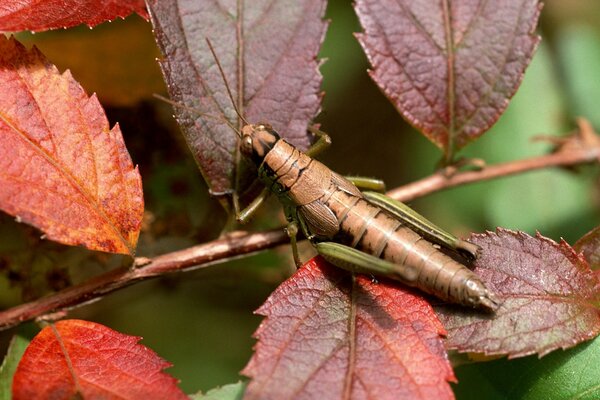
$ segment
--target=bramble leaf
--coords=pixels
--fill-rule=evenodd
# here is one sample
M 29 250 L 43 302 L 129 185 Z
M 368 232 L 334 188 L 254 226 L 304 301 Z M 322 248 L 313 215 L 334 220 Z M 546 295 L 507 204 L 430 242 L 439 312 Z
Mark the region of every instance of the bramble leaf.
M 139 337 L 125 335 L 93 322 L 78 320 L 65 320 L 46 327 L 34 338 L 25 352 L 17 368 L 13 382 L 13 400 L 41 398 L 70 399 L 79 394 L 80 398 L 125 399 L 189 399 L 178 387 L 176 380 L 162 371 L 171 365 L 156 355 L 153 351 L 139 344 Z
M 431 307 L 421 296 L 391 283 L 375 282 L 364 276 L 354 276 L 328 264 L 319 256 L 307 263 L 294 275 L 280 286 L 257 312 L 266 317 L 255 334 L 258 340 L 253 357 L 242 373 L 252 378 L 246 389 L 245 399 L 315 398 L 332 399 L 454 399 L 448 381 L 455 380 L 440 337 L 445 333 Z
M 519 85 L 539 39 L 534 33 L 540 10 L 539 0 L 493 1 L 441 1 L 433 3 L 427 0 L 357 0 L 355 8 L 365 32 L 357 36 L 373 67 L 372 78 L 405 118 L 445 152 L 447 160 L 452 160 L 454 152 L 478 137 L 494 124 L 505 109 Z
M 91 27 L 119 17 L 123 18 L 135 12 L 144 18 L 148 18 L 144 0 L 14 0 L 3 4 L 0 8 L 0 31 L 9 32 L 14 32 L 27 30 L 37 32 L 51 29 L 66 28 L 82 24 L 86 24 Z
M 557 243 L 538 234 L 534 237 L 522 232 L 516 232 L 499 228 L 496 233 L 476 234 L 471 241 L 481 247 L 480 257 L 475 262 L 475 271 L 492 291 L 501 298 L 502 304 L 495 314 L 483 315 L 452 306 L 443 306 L 436 309 L 441 320 L 448 331 L 447 347 L 464 352 L 483 353 L 489 355 L 507 355 L 512 358 L 536 353 L 541 356 L 560 348 L 564 349 L 595 337 L 600 331 L 600 311 L 598 307 L 600 284 L 598 278 L 583 259 L 565 242 Z
M 220 119 L 224 116 L 236 127 L 241 126 L 207 43 L 206 38 L 213 44 L 240 111 L 250 123 L 268 122 L 285 138 L 304 150 L 309 144 L 308 125 L 319 109 L 321 80 L 316 56 L 324 36 L 326 22 L 322 20 L 326 2 L 322 0 L 305 0 L 290 2 L 254 1 L 244 3 L 238 10 L 235 3 L 206 2 L 191 0 L 150 0 L 148 4 L 158 44 L 164 55 L 161 65 L 172 99 L 186 107 L 175 107 L 176 118 L 181 126 L 187 142 L 213 194 L 228 194 L 236 187 L 234 172 L 238 139 L 232 129 Z M 200 116 L 195 110 L 213 117 Z
M 0 186 L 0 209 L 42 230 L 49 239 L 72 245 L 82 245 L 90 249 L 116 253 L 133 254 L 138 239 L 143 211 L 143 196 L 140 176 L 127 151 L 118 124 L 110 130 L 104 111 L 95 96 L 88 97 L 68 71 L 62 74 L 36 49 L 27 50 L 15 40 L 1 36 L 0 41 Z

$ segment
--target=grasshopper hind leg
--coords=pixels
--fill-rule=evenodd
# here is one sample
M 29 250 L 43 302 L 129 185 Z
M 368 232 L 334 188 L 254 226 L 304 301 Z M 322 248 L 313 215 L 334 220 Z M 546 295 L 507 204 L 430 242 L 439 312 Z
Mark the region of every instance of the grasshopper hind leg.
M 442 299 L 448 300 L 472 307 L 494 312 L 500 306 L 500 301 L 493 293 L 488 290 L 478 277 L 469 278 L 465 284 L 466 296 L 458 296 L 450 297 L 446 294 L 434 291 L 430 288 L 423 287 L 417 283 L 421 271 L 417 268 L 407 265 L 400 265 L 381 259 L 348 246 L 333 242 L 323 242 L 314 244 L 318 253 L 335 266 L 356 273 L 371 274 L 377 276 L 382 276 L 397 280 L 410 286 L 417 287 L 426 292 L 433 294 Z
M 401 281 L 410 285 L 418 279 L 419 271 L 410 267 L 401 266 L 373 256 L 348 246 L 333 242 L 320 242 L 315 244 L 316 251 L 328 261 L 338 267 L 356 273 L 360 273 L 369 275 L 384 276 Z

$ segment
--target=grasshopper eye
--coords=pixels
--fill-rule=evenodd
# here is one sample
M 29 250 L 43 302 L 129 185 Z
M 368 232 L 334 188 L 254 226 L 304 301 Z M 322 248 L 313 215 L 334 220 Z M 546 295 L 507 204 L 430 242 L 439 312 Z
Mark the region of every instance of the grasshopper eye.
M 240 147 L 241 152 L 245 155 L 247 156 L 251 156 L 253 151 L 253 141 L 251 136 L 249 135 L 244 135 L 241 140 Z

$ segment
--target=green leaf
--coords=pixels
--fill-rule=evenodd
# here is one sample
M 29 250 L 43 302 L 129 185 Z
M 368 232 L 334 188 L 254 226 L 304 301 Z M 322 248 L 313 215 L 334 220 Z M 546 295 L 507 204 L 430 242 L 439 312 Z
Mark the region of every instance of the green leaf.
M 456 398 L 460 400 L 473 399 L 484 399 L 488 400 L 501 399 L 541 400 L 566 399 L 591 400 L 600 398 L 600 369 L 596 367 L 600 362 L 600 338 L 592 342 L 581 345 L 576 348 L 565 351 L 557 351 L 541 359 L 534 357 L 527 357 L 522 359 L 509 361 L 505 359 L 484 363 L 461 366 L 456 371 L 460 382 L 465 384 L 459 384 L 455 389 Z
M 17 335 L 11 340 L 7 353 L 1 366 L 0 367 L 0 400 L 11 400 L 11 394 L 12 382 L 15 371 L 24 352 L 29 344 L 29 340 Z
M 228 384 L 220 387 L 209 390 L 206 394 L 198 393 L 190 396 L 191 400 L 242 400 L 246 386 L 246 383 L 241 381 L 233 384 Z

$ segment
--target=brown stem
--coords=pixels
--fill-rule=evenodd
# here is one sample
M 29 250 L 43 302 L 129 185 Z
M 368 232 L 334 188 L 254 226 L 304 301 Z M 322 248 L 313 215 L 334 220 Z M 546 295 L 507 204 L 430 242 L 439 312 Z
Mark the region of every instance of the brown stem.
M 134 260 L 134 267 L 117 269 L 101 275 L 81 284 L 66 289 L 49 296 L 0 312 L 0 331 L 15 326 L 22 322 L 34 319 L 51 313 L 76 307 L 98 299 L 107 294 L 136 282 L 170 273 L 198 269 L 239 256 L 271 248 L 288 242 L 288 237 L 281 229 L 258 233 L 233 233 L 226 237 L 211 242 L 166 254 L 151 259 L 139 257 Z M 600 140 L 585 121 L 581 121 L 579 134 L 563 141 L 553 154 L 488 166 L 478 171 L 455 172 L 448 168 L 423 179 L 390 191 L 387 195 L 401 201 L 408 201 L 438 191 L 456 186 L 524 172 L 542 168 L 561 166 L 571 166 L 600 161 Z
M 458 186 L 516 174 L 554 166 L 569 166 L 593 162 L 598 156 L 598 149 L 593 153 L 588 150 L 581 149 L 576 151 L 570 151 L 566 154 L 556 153 L 548 155 L 526 159 L 487 166 L 481 170 L 461 172 L 449 175 L 445 171 L 447 170 L 441 170 L 425 178 L 394 189 L 387 193 L 388 196 L 406 202 L 422 197 L 432 193 Z
M 487 166 L 479 170 L 474 171 L 456 172 L 453 166 L 440 170 L 425 178 L 397 188 L 390 191 L 387 195 L 397 200 L 407 202 L 430 194 L 457 186 L 502 177 L 549 167 L 572 166 L 600 161 L 600 139 L 587 120 L 578 119 L 579 130 L 569 137 L 548 139 L 558 144 L 556 151 L 552 154 Z
M 169 273 L 192 270 L 206 267 L 216 263 L 231 259 L 241 255 L 248 254 L 277 246 L 286 243 L 289 239 L 282 229 L 256 233 L 233 233 L 227 237 L 196 246 L 166 254 L 150 259 L 143 257 L 137 257 L 134 262 L 134 266 L 130 268 L 119 268 L 98 276 L 83 283 L 68 288 L 51 295 L 0 312 L 0 331 L 58 310 L 71 309 L 95 300 L 109 293 L 137 282 Z

